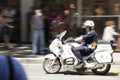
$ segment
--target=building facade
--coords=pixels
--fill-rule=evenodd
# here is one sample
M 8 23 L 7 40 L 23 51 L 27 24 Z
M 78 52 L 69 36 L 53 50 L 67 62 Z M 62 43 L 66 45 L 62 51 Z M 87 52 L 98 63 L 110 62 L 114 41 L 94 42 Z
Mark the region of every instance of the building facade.
M 116 23 L 116 28 L 119 32 L 120 26 L 120 0 L 53 0 L 55 1 L 51 0 L 0 0 L 0 7 L 3 7 L 9 4 L 10 4 L 14 5 L 16 10 L 17 10 L 19 15 L 18 17 L 19 25 L 15 27 L 17 27 L 19 33 L 16 33 L 21 36 L 19 36 L 22 42 L 25 42 L 26 40 L 26 33 L 27 29 L 26 24 L 26 20 L 25 16 L 31 6 L 38 7 L 42 9 L 46 15 L 51 14 L 56 14 L 54 15 L 63 14 L 67 14 L 69 18 L 68 23 L 68 25 L 71 25 L 71 23 L 77 24 L 75 26 L 77 26 L 76 28 L 80 27 L 80 26 L 84 20 L 89 19 L 91 19 L 95 21 L 95 28 L 98 34 L 99 38 L 103 37 L 102 36 L 105 25 L 105 22 L 108 20 L 114 20 Z M 72 22 L 72 20 L 73 16 L 77 14 L 78 12 L 78 16 L 74 16 L 77 18 L 77 23 Z M 78 27 L 77 25 L 78 24 L 79 24 Z M 57 13 L 58 12 L 60 13 Z

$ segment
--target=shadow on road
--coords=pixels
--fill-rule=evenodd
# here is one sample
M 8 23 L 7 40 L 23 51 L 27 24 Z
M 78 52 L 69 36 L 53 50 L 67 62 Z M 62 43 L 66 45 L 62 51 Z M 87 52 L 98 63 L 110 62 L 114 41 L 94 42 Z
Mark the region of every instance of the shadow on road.
M 38 54 L 40 55 L 36 55 L 32 54 L 32 48 L 30 44 L 17 45 L 17 43 L 13 49 L 8 49 L 5 47 L 4 47 L 3 43 L 1 46 L 0 44 L 0 54 L 5 55 L 7 55 L 19 58 L 34 58 L 39 56 L 43 56 L 47 54 L 48 53 L 46 49 L 45 52 L 46 50 L 46 54 L 42 55 Z
M 94 73 L 90 72 L 81 72 L 69 71 L 63 71 L 56 74 L 58 74 L 71 75 L 96 75 Z M 111 72 L 105 75 L 98 75 L 101 76 L 118 76 L 118 73 L 113 73 Z

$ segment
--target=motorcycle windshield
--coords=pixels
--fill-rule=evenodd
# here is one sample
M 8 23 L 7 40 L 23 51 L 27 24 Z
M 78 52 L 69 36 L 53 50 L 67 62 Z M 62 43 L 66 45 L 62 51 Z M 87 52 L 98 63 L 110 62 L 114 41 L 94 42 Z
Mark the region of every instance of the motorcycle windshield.
M 59 38 L 61 40 L 65 35 L 67 31 L 65 31 L 61 32 L 59 35 L 58 34 L 56 38 Z

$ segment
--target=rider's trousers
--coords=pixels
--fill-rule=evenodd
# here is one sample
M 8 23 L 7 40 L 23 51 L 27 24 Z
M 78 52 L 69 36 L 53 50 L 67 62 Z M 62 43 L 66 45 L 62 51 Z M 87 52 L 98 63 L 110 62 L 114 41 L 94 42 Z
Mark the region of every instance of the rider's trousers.
M 75 56 L 77 57 L 80 62 L 83 61 L 83 56 L 86 56 L 93 52 L 93 50 L 92 49 L 87 47 L 88 46 L 79 46 L 72 49 L 72 51 L 73 51 Z

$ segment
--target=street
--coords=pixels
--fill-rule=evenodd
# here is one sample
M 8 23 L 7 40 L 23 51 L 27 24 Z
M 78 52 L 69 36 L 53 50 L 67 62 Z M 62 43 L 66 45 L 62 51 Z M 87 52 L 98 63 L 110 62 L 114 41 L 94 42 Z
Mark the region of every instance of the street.
M 113 63 L 111 69 L 109 73 L 105 75 L 94 75 L 91 71 L 87 71 L 84 73 L 73 71 L 64 71 L 64 69 L 60 69 L 62 70 L 58 73 L 56 74 L 46 74 L 44 70 L 43 69 L 42 65 L 44 57 L 45 56 L 39 55 L 38 55 L 35 57 L 31 55 L 31 46 L 29 45 L 24 44 L 20 46 L 15 45 L 17 46 L 13 49 L 15 50 L 5 50 L 4 47 L 3 49 L 1 44 L 0 52 L 5 55 L 11 55 L 20 62 L 23 66 L 26 72 L 28 79 L 29 80 L 120 80 L 120 57 L 119 59 L 120 54 L 118 53 L 114 53 L 113 56 Z
M 24 75 L 20 69 L 19 66 L 12 58 L 16 59 L 23 67 L 26 73 L 28 80 L 120 80 L 120 0 L 89 0 L 91 1 L 83 0 L 27 0 L 0 0 L 0 55 L 5 56 L 5 59 L 1 58 L 0 70 L 1 74 L 0 80 L 5 80 L 1 78 L 8 78 L 12 80 L 12 77 L 16 77 L 21 80 L 25 80 L 20 78 Z M 99 70 L 102 70 L 102 64 L 111 64 L 111 67 L 108 65 L 106 69 L 102 71 L 103 73 L 111 69 L 107 74 L 103 75 L 95 75 L 91 70 L 87 70 L 84 72 L 79 72 L 75 70 L 69 71 L 63 67 L 58 73 L 54 74 L 48 74 L 44 71 L 43 66 L 43 62 L 46 55 L 51 53 L 55 53 L 55 57 L 60 57 L 64 60 L 61 60 L 64 64 L 75 65 L 75 64 L 81 66 L 81 62 L 88 62 L 90 63 L 90 66 L 86 63 L 85 68 L 95 69 L 97 65 L 98 68 L 99 66 Z M 58 60 L 51 60 L 51 63 L 47 62 L 45 63 L 53 66 L 58 64 L 52 64 Z M 54 56 L 49 55 L 50 59 L 55 59 Z M 86 55 L 83 59 L 82 55 Z M 14 74 L 18 74 L 18 77 L 14 75 Z M 80 43 L 78 45 L 73 43 Z M 85 57 L 86 61 L 83 61 L 84 59 Z M 49 70 L 55 67 L 48 69 Z M 62 31 L 66 31 L 65 33 Z M 71 53 L 73 53 L 72 55 L 71 57 Z M 70 42 L 67 44 L 65 43 Z M 96 64 L 99 63 L 99 65 Z
M 23 64 L 22 64 L 27 74 L 28 78 L 28 80 L 120 80 L 120 66 L 116 65 L 112 65 L 112 67 L 109 73 L 105 75 L 94 75 L 91 71 L 87 71 L 84 73 L 73 71 L 65 71 L 62 69 L 59 73 L 55 74 L 46 74 L 42 67 L 42 64 L 25 63 Z

